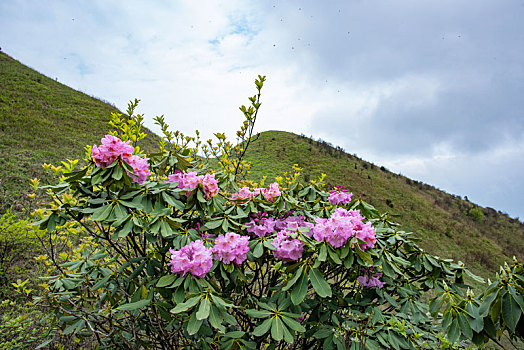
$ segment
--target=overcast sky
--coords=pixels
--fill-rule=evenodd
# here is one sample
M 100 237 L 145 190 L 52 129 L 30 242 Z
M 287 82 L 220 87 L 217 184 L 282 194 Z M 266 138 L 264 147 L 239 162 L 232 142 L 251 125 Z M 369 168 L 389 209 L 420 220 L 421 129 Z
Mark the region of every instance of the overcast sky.
M 113 103 L 123 111 L 130 99 L 141 98 L 139 112 L 145 115 L 146 125 L 154 131 L 153 117 L 163 114 L 172 128 L 191 134 L 198 128 L 206 139 L 218 130 L 232 136 L 243 118 L 237 106 L 248 103 L 247 97 L 255 93 L 253 81 L 259 73 L 267 76 L 257 130 L 285 130 L 321 138 L 393 171 L 433 185 L 450 193 L 468 196 L 471 201 L 524 218 L 524 60 L 524 2 L 515 0 L 425 1 L 382 0 L 378 1 L 98 1 L 25 1 L 1 0 L 0 5 L 0 46 L 3 51 L 40 72 L 74 88 Z

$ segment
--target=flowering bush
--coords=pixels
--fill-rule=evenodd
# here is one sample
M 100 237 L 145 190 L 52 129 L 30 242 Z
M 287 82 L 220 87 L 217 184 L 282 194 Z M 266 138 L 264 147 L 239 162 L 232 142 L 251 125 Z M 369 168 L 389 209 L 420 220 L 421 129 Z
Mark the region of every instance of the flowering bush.
M 437 348 L 441 344 L 439 330 L 445 330 L 454 343 L 459 338 L 481 344 L 493 335 L 472 320 L 475 315 L 452 305 L 443 320 L 438 311 L 465 294 L 464 274 L 479 280 L 460 264 L 428 254 L 418 247 L 413 238 L 369 204 L 344 192 L 328 193 L 321 181 L 302 183 L 296 175 L 280 185 L 273 183 L 267 189 L 239 181 L 245 165 L 243 159 L 260 103 L 260 91 L 265 77 L 260 77 L 256 82 L 258 94 L 251 98 L 251 107 L 240 107 L 247 121 L 238 133 L 240 146 L 233 147 L 218 133 L 220 147 L 209 144 L 221 165 L 211 173 L 209 163 L 185 143 L 178 143 L 160 118 L 156 119 L 164 133 L 159 152 L 149 155 L 151 174 L 141 178 L 132 168 L 129 144 L 109 137 L 92 154 L 92 162 L 79 171 L 65 173 L 59 185 L 47 187 L 57 203 L 38 224 L 52 235 L 68 222 L 75 222 L 85 230 L 91 245 L 70 254 L 49 257 L 54 268 L 47 277 L 46 292 L 39 301 L 52 309 L 64 334 L 74 333 L 79 337 L 90 337 L 102 347 L 129 349 L 142 348 L 173 349 L 320 349 Z M 501 295 L 501 300 L 515 300 L 512 317 L 496 324 L 495 329 L 515 333 L 522 297 L 522 287 Z M 430 289 L 439 293 L 429 312 L 425 294 Z M 490 318 L 482 307 L 478 315 Z

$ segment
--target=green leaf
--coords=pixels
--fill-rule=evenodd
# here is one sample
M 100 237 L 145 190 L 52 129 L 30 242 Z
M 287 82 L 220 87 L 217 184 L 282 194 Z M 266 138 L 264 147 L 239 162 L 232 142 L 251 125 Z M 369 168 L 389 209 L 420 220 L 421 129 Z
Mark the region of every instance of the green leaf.
M 166 275 L 160 278 L 156 285 L 158 287 L 164 287 L 170 285 L 175 281 L 178 276 L 173 274 L 169 274 L 171 275 Z
M 296 282 L 294 287 L 291 293 L 291 300 L 294 305 L 299 305 L 303 300 L 307 294 L 309 284 L 308 281 L 308 276 L 305 272 L 301 272 L 301 275 L 298 281 Z
M 271 335 L 274 340 L 278 341 L 282 340 L 284 335 L 284 331 L 283 329 L 285 326 L 281 318 L 277 316 L 270 319 L 272 320 L 271 325 Z
M 203 320 L 207 318 L 208 318 L 210 312 L 211 304 L 208 298 L 206 298 L 201 301 L 201 302 L 198 310 L 196 314 L 197 319 L 199 320 Z
M 494 301 L 498 294 L 498 292 L 493 291 L 493 292 L 487 295 L 482 303 L 479 308 L 479 313 L 481 317 L 486 317 L 489 313 L 490 307 L 493 301 Z
M 476 281 L 480 283 L 485 283 L 485 280 L 481 277 L 474 274 L 469 270 L 467 269 L 462 270 L 471 278 Z
M 174 314 L 187 311 L 197 304 L 201 298 L 199 294 L 198 296 L 193 297 L 182 303 L 175 306 L 175 308 L 171 309 L 171 313 L 175 313 Z
M 459 325 L 458 320 L 456 317 L 452 322 L 448 331 L 447 336 L 448 340 L 453 344 L 454 343 L 458 340 L 460 332 L 459 331 Z
M 215 305 L 211 305 L 210 311 L 209 315 L 208 320 L 210 324 L 213 328 L 221 330 L 223 332 L 225 332 L 225 328 L 222 324 L 223 319 L 222 315 L 220 311 Z
M 148 305 L 151 301 L 152 300 L 147 299 L 143 299 L 145 300 L 142 300 L 135 302 L 124 304 L 116 308 L 118 310 L 131 311 L 139 309 L 144 307 Z
M 111 275 L 109 275 L 100 280 L 94 285 L 89 289 L 92 291 L 94 291 L 106 285 L 109 280 L 111 277 Z
M 263 254 L 263 244 L 260 242 L 257 242 L 253 251 L 253 257 L 258 258 L 260 258 Z
M 246 311 L 245 309 L 246 315 L 247 313 L 250 317 L 257 318 L 263 318 L 268 317 L 271 315 L 270 311 L 264 310 L 247 309 Z
M 285 342 L 290 343 L 290 344 L 294 342 L 294 338 L 293 336 L 286 326 L 284 326 L 283 329 L 284 338 Z
M 112 177 L 113 179 L 118 181 L 119 180 L 122 178 L 123 172 L 122 168 L 118 165 L 114 168 L 112 175 Z
M 395 299 L 387 293 L 385 291 L 383 294 L 385 298 L 391 305 L 395 307 L 399 307 L 399 305 Z
M 223 219 L 219 219 L 221 220 L 211 221 L 207 222 L 204 226 L 205 229 L 213 229 L 217 228 L 222 225 L 223 221 Z
M 119 238 L 123 238 L 127 236 L 131 231 L 133 229 L 134 223 L 133 225 L 133 220 L 128 220 L 124 226 L 120 229 L 117 231 L 118 235 Z
M 68 327 L 63 331 L 63 334 L 68 334 L 73 332 L 76 333 L 82 329 L 85 325 L 85 320 L 81 319 L 80 319 Z
M 302 333 L 306 331 L 306 329 L 297 321 L 291 318 L 286 316 L 282 316 L 282 320 L 283 320 L 285 324 L 295 331 Z
M 179 200 L 178 200 L 171 196 L 166 192 L 162 192 L 162 198 L 171 206 L 176 208 L 177 210 L 182 211 L 184 210 L 184 203 Z
M 467 319 L 464 314 L 460 313 L 458 315 L 458 322 L 460 327 L 461 333 L 469 339 L 472 339 L 473 337 L 473 332 L 469 323 Z
M 367 252 L 362 251 L 358 244 L 356 245 L 355 246 L 355 251 L 360 258 L 364 261 L 371 265 L 373 264 L 373 261 L 370 254 Z
M 92 220 L 95 221 L 102 221 L 109 217 L 109 216 L 111 213 L 112 209 L 112 205 L 111 204 L 107 204 L 99 208 L 94 212 L 93 211 Z
M 331 259 L 335 264 L 341 264 L 342 262 L 338 256 L 338 254 L 330 247 L 328 247 L 328 252 Z
M 287 284 L 282 289 L 282 291 L 286 291 L 292 287 L 296 282 L 300 276 L 301 276 L 303 271 L 303 267 L 300 267 L 295 273 L 295 274 L 291 280 L 289 280 Z
M 316 332 L 313 335 L 314 338 L 319 339 L 327 338 L 329 336 L 333 334 L 333 330 L 332 327 L 326 326 L 320 326 Z
M 316 269 L 311 269 L 309 272 L 309 278 L 314 289 L 320 297 L 331 297 L 332 293 L 331 289 L 329 285 L 325 280 L 322 274 Z
M 323 262 L 324 261 L 326 260 L 327 256 L 327 249 L 325 241 L 320 247 L 318 256 L 318 260 Z
M 521 315 L 521 310 L 517 302 L 513 299 L 509 293 L 505 293 L 502 299 L 502 314 L 504 321 L 506 325 L 512 333 L 514 333 L 518 322 Z
M 202 191 L 198 190 L 197 191 L 197 197 L 198 201 L 202 203 L 206 203 L 207 201 L 204 197 L 202 193 Z
M 187 326 L 187 330 L 189 335 L 193 335 L 196 334 L 199 330 L 203 322 L 202 320 L 198 320 L 196 316 L 197 311 L 193 312 L 188 322 Z
M 165 220 L 161 220 L 160 227 L 160 232 L 163 238 L 168 237 L 172 235 L 173 233 L 173 231 L 170 226 Z
M 252 334 L 255 336 L 261 336 L 268 332 L 272 324 L 272 318 L 269 318 L 265 320 L 254 329 Z
M 231 331 L 226 334 L 225 335 L 224 337 L 232 338 L 233 339 L 237 339 L 243 337 L 245 334 L 245 332 L 241 331 Z

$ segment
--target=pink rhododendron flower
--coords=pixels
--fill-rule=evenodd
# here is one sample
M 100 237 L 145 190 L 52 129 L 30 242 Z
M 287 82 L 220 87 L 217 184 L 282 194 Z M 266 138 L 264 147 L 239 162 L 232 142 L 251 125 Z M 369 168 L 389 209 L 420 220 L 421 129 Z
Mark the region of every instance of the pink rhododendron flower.
M 274 219 L 270 217 L 268 218 L 263 217 L 261 218 L 256 218 L 247 223 L 247 232 L 252 233 L 259 237 L 263 237 L 274 232 L 275 228 L 275 223 L 276 223 Z
M 318 218 L 315 220 L 316 224 L 311 231 L 314 238 L 318 241 L 324 240 L 329 243 L 335 248 L 343 247 L 349 239 L 354 236 L 355 236 L 365 242 L 360 244 L 360 248 L 364 250 L 373 247 L 376 240 L 376 232 L 369 222 L 365 224 L 363 222 L 363 218 L 358 210 L 352 210 L 348 211 L 343 208 L 337 208 L 332 215 L 328 219 Z
M 210 248 L 206 248 L 201 240 L 198 240 L 190 243 L 179 250 L 170 249 L 171 258 L 168 264 L 171 268 L 171 272 L 181 274 L 183 277 L 188 272 L 197 277 L 202 278 L 211 268 L 213 264 L 212 257 L 212 252 Z
M 124 142 L 118 138 L 108 134 L 101 140 L 102 144 L 98 147 L 94 144 L 91 155 L 97 167 L 105 168 L 110 165 L 119 158 L 128 164 L 133 168 L 133 174 L 126 171 L 133 181 L 140 184 L 144 182 L 150 174 L 148 158 L 141 158 L 137 155 L 133 155 L 133 148 L 128 141 Z
M 266 200 L 270 201 L 274 201 L 275 196 L 276 197 L 279 197 L 281 194 L 278 183 L 275 182 L 275 183 L 270 184 L 269 189 L 266 190 L 262 192 L 262 193 Z
M 349 203 L 351 201 L 352 193 L 350 193 L 346 190 L 341 189 L 343 188 L 342 186 L 338 186 L 336 191 L 334 190 L 329 192 L 331 193 L 329 197 L 328 198 L 329 203 L 334 205 L 343 204 Z
M 218 181 L 215 177 L 215 174 L 207 174 L 203 176 L 198 176 L 197 172 L 193 172 L 181 173 L 180 171 L 176 171 L 174 174 L 168 175 L 168 179 L 164 182 L 178 182 L 178 188 L 191 190 L 196 188 L 200 183 L 203 185 L 204 197 L 208 200 L 217 195 L 219 191 L 218 185 Z M 189 192 L 186 194 L 189 195 Z
M 310 229 L 308 235 L 311 235 L 311 230 L 314 226 L 315 225 L 311 223 L 304 220 L 304 216 L 300 216 L 289 216 L 285 218 L 281 218 L 276 220 L 275 230 L 285 230 L 296 231 L 301 227 L 309 227 Z
M 376 241 L 376 231 L 372 226 L 370 222 L 366 222 L 366 223 L 359 226 L 355 228 L 355 235 L 356 237 L 364 242 L 359 245 L 362 250 L 365 250 L 373 247 Z
M 358 283 L 364 287 L 371 288 L 381 288 L 386 284 L 378 279 L 383 274 L 379 272 L 375 273 L 374 274 L 374 269 L 375 268 L 371 267 L 368 269 L 363 269 L 366 274 L 362 276 L 357 277 L 357 279 Z
M 270 185 L 268 189 L 264 188 L 254 188 L 251 192 L 248 187 L 243 187 L 237 192 L 231 194 L 230 199 L 233 200 L 247 200 L 262 194 L 266 200 L 270 201 L 274 201 L 274 197 L 275 198 L 281 195 L 278 183 L 275 182 Z
M 218 182 L 215 178 L 215 174 L 207 174 L 201 178 L 201 182 L 203 186 L 204 192 L 204 198 L 208 200 L 218 194 L 219 190 L 218 186 Z
M 167 183 L 170 183 L 177 182 L 179 187 L 180 184 L 182 180 L 183 182 L 183 175 L 181 171 L 180 170 L 176 170 L 174 174 L 172 174 L 168 175 L 168 180 L 164 181 Z
M 235 233 L 227 233 L 224 235 L 219 235 L 215 241 L 215 245 L 212 249 L 215 259 L 221 261 L 225 264 L 229 264 L 232 262 L 239 265 L 246 260 L 249 249 L 248 245 L 249 243 L 249 237 L 240 235 Z
M 294 239 L 288 236 L 288 234 L 284 231 L 279 231 L 276 238 L 272 240 L 272 244 L 275 248 L 274 253 L 275 258 L 281 259 L 285 261 L 291 261 L 298 260 L 302 256 L 303 250 L 303 243 L 298 239 Z
M 253 194 L 250 190 L 249 187 L 242 187 L 238 192 L 234 193 L 231 194 L 230 199 L 231 200 L 247 200 L 251 198 L 252 198 Z
M 141 158 L 136 155 L 131 155 L 126 161 L 133 169 L 133 173 L 128 173 L 133 180 L 135 182 L 140 184 L 144 182 L 150 174 L 149 166 L 148 162 L 148 158 Z
M 103 138 L 101 140 L 101 145 L 99 146 L 93 145 L 92 150 L 92 157 L 95 162 L 96 166 L 104 168 L 112 164 L 116 160 L 120 157 L 124 161 L 132 155 L 133 151 L 133 147 L 130 145 L 129 141 L 125 142 L 114 136 L 108 134 Z
M 183 174 L 182 178 L 182 182 L 179 182 L 179 188 L 188 189 L 192 190 L 196 188 L 201 181 L 201 177 L 198 176 L 196 172 L 188 172 Z

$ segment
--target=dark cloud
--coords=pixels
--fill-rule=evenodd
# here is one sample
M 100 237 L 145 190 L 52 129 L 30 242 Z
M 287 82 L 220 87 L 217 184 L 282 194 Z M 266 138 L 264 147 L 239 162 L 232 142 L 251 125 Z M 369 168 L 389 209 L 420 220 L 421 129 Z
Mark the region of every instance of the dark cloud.
M 371 90 L 404 81 L 401 89 L 390 94 L 376 93 L 378 103 L 370 114 L 364 116 L 342 111 L 338 108 L 317 113 L 312 122 L 313 128 L 327 134 L 348 134 L 348 144 L 365 143 L 370 134 L 374 142 L 366 146 L 376 151 L 382 150 L 387 153 L 430 153 L 437 145 L 445 143 L 458 152 L 473 153 L 486 151 L 506 142 L 522 142 L 524 135 L 524 100 L 521 96 L 524 88 L 524 23 L 518 14 L 524 14 L 524 9 L 515 2 L 442 3 L 394 2 L 378 7 L 368 2 L 354 2 L 342 7 L 340 13 L 333 8 L 317 9 L 315 23 L 304 27 L 303 36 L 314 44 L 313 79 L 330 81 L 341 86 L 351 84 Z M 435 84 L 433 95 L 419 101 L 420 90 L 427 89 L 426 80 Z M 353 96 L 348 92 L 346 102 L 351 105 Z M 318 28 L 331 28 L 321 32 Z

